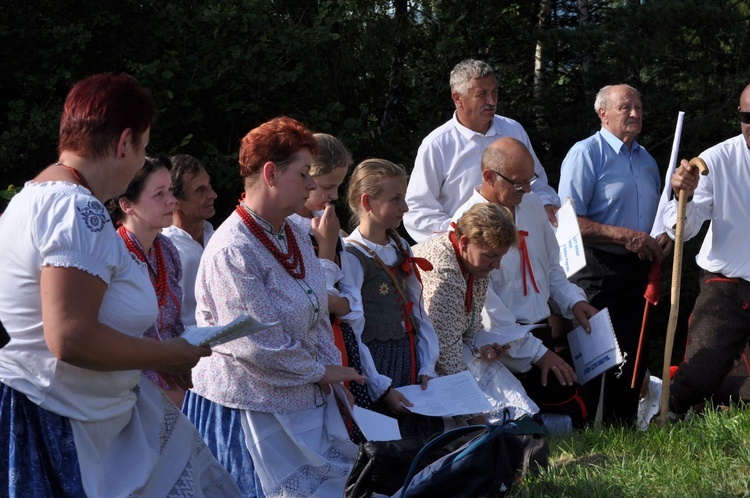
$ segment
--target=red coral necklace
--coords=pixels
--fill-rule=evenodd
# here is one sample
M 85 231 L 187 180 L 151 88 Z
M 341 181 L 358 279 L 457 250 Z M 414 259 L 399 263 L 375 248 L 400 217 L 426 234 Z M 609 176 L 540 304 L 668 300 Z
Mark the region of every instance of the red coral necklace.
M 256 238 L 273 254 L 275 258 L 285 269 L 294 278 L 299 280 L 304 279 L 306 272 L 304 262 L 298 244 L 289 224 L 285 224 L 284 233 L 287 241 L 288 249 L 286 253 L 282 252 L 270 238 L 266 232 L 242 204 L 237 206 L 236 211 L 247 227 Z
M 150 270 L 149 274 L 158 299 L 158 304 L 160 308 L 165 305 L 168 292 L 167 273 L 166 266 L 162 250 L 161 243 L 157 240 L 154 241 L 154 248 L 157 266 L 155 275 L 152 275 L 153 271 L 148 263 L 146 256 L 142 248 L 133 241 L 131 232 L 124 226 L 120 226 L 117 231 L 126 244 L 127 249 L 141 261 L 147 264 Z
M 90 191 L 93 196 L 93 191 L 89 184 L 80 172 L 74 168 L 63 163 L 58 161 L 54 164 L 65 168 L 72 174 L 81 185 Z

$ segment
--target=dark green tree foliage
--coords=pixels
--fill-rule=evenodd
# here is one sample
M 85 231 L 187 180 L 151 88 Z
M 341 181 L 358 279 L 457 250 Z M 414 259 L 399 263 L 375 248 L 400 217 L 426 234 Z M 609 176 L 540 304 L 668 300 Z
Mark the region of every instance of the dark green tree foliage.
M 316 130 L 337 135 L 352 151 L 356 161 L 373 156 L 384 157 L 411 168 L 419 144 L 428 133 L 452 115 L 448 72 L 458 61 L 470 57 L 484 59 L 496 68 L 500 85 L 499 113 L 518 119 L 526 128 L 553 186 L 557 185 L 561 161 L 572 144 L 592 134 L 600 125 L 592 107 L 595 92 L 605 84 L 627 82 L 642 91 L 645 111 L 643 133 L 639 140 L 655 156 L 663 172 L 667 167 L 678 110 L 686 111 L 680 156 L 689 158 L 740 131 L 735 113 L 740 92 L 750 80 L 749 5 L 741 0 L 546 0 L 548 16 L 540 23 L 541 1 L 431 0 L 123 0 L 117 3 L 86 0 L 3 0 L 0 7 L 0 187 L 19 186 L 56 158 L 57 127 L 63 99 L 74 82 L 96 72 L 129 72 L 152 90 L 159 110 L 149 151 L 192 154 L 206 161 L 220 195 L 217 223 L 231 210 L 241 189 L 236 158 L 239 140 L 251 128 L 275 116 L 290 115 Z M 684 281 L 682 312 L 687 317 L 697 285 Z M 539 43 L 543 49 L 543 73 L 534 89 L 535 52 Z M 699 244 L 700 237 L 685 249 L 688 266 Z M 668 302 L 669 271 L 665 272 L 662 300 Z M 685 268 L 685 279 L 695 279 L 696 269 Z
M 682 140 L 683 156 L 692 157 L 709 146 L 739 132 L 735 111 L 741 90 L 750 82 L 748 39 L 748 10 L 744 2 L 668 0 L 623 6 L 621 2 L 590 2 L 593 21 L 585 26 L 575 26 L 575 2 L 565 2 L 565 24 L 544 34 L 555 53 L 548 55 L 550 76 L 545 99 L 549 131 L 543 139 L 550 143 L 548 167 L 558 165 L 572 143 L 585 137 L 599 127 L 593 108 L 593 92 L 607 84 L 623 82 L 633 85 L 642 92 L 645 112 L 643 133 L 639 141 L 652 152 L 663 169 L 667 167 L 678 110 L 686 111 Z M 586 57 L 592 61 L 588 71 L 581 70 Z
M 559 164 L 570 146 L 599 127 L 592 103 L 594 92 L 606 83 L 627 82 L 643 91 L 645 114 L 642 142 L 666 168 L 678 109 L 686 111 L 682 155 L 694 155 L 706 147 L 738 132 L 734 111 L 739 93 L 750 79 L 748 43 L 748 8 L 743 1 L 668 0 L 632 2 L 617 0 L 550 0 L 549 20 L 540 29 L 539 2 L 487 2 L 483 0 L 279 0 L 229 1 L 206 0 L 94 2 L 90 0 L 34 1 L 6 0 L 0 4 L 0 170 L 4 184 L 20 184 L 55 159 L 56 132 L 62 101 L 73 82 L 98 71 L 130 72 L 153 91 L 159 111 L 150 149 L 155 152 L 195 154 L 209 164 L 227 206 L 234 203 L 239 186 L 235 159 L 239 140 L 251 127 L 279 114 L 299 118 L 315 130 L 336 134 L 350 147 L 356 159 L 380 155 L 410 167 L 422 138 L 453 113 L 447 76 L 454 63 L 468 57 L 482 58 L 496 67 L 501 85 L 499 112 L 519 120 L 526 127 L 554 186 L 559 176 Z M 544 48 L 544 82 L 538 99 L 534 98 L 534 51 L 540 39 Z

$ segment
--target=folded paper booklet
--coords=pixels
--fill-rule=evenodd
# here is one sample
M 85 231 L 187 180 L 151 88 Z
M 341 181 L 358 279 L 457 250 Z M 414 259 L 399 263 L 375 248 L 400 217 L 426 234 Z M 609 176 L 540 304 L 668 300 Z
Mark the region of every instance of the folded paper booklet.
M 249 315 L 245 315 L 239 317 L 228 324 L 221 326 L 195 327 L 190 327 L 180 336 L 185 339 L 190 343 L 197 346 L 202 346 L 207 345 L 211 347 L 221 344 L 268 329 L 278 324 L 280 322 L 268 323 L 268 324 L 259 322 L 253 317 Z
M 589 320 L 591 329 L 589 334 L 580 326 L 573 330 L 567 336 L 574 365 L 579 384 L 583 385 L 595 377 L 616 366 L 620 365 L 624 359 L 615 335 L 608 309 L 604 308 Z

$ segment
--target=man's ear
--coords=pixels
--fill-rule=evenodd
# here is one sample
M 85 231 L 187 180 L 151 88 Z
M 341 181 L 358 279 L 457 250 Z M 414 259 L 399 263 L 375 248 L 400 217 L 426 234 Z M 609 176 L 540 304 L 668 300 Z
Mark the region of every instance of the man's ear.
M 493 171 L 489 168 L 482 171 L 482 178 L 483 182 L 491 185 L 493 184 L 495 179 L 495 175 Z
M 462 100 L 462 95 L 458 92 L 454 91 L 451 95 L 456 108 L 461 108 L 463 107 Z
M 597 113 L 601 121 L 604 122 L 605 119 L 606 109 L 602 108 L 598 108 Z

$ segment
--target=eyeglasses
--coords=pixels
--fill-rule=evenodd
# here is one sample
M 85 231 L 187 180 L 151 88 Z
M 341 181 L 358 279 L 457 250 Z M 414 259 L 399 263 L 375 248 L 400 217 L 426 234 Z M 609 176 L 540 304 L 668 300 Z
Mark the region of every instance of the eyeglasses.
M 746 124 L 750 124 L 750 112 L 746 111 L 738 111 L 738 116 L 741 123 Z
M 518 191 L 522 191 L 525 187 L 533 185 L 539 177 L 535 172 L 533 177 L 527 180 L 517 181 L 513 181 L 503 175 L 497 171 L 491 169 L 491 171 L 510 184 Z

